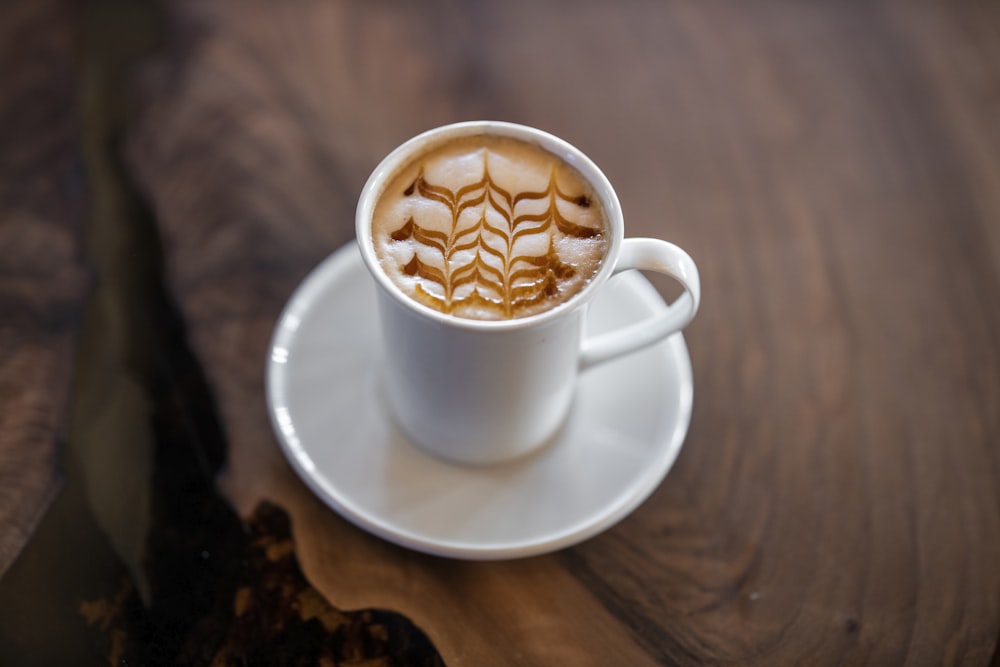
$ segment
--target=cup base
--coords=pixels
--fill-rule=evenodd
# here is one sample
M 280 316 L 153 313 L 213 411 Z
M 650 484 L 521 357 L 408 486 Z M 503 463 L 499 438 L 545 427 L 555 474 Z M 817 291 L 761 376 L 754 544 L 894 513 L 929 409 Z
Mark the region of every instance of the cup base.
M 392 422 L 408 442 L 421 452 L 447 464 L 468 468 L 482 468 L 518 464 L 539 454 L 559 438 L 567 420 L 568 412 L 544 438 L 534 443 L 517 447 L 503 446 L 504 454 L 490 455 L 477 454 L 471 450 L 482 449 L 481 443 L 454 444 L 444 448 L 437 442 L 423 442 L 409 433 L 396 416 L 389 411 Z
M 531 433 L 517 433 L 512 429 L 504 436 L 500 436 L 490 441 L 475 440 L 475 435 L 450 435 L 445 432 L 450 429 L 438 428 L 439 434 L 435 437 L 422 437 L 406 425 L 406 420 L 401 418 L 386 386 L 385 374 L 380 364 L 378 375 L 378 394 L 384 399 L 380 402 L 386 407 L 387 416 L 408 442 L 422 452 L 448 464 L 471 468 L 481 468 L 516 463 L 529 458 L 543 450 L 558 438 L 567 421 L 572 402 L 572 397 L 564 408 L 552 410 L 551 414 L 559 416 Z M 448 423 L 447 417 L 437 417 L 432 421 Z

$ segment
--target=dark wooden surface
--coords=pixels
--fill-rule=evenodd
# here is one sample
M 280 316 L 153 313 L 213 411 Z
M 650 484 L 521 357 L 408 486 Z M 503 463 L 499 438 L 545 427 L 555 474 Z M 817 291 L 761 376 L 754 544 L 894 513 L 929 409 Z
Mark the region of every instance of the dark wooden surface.
M 996 664 L 1000 611 L 1000 8 L 997 3 L 581 3 L 225 2 L 170 2 L 148 16 L 159 36 L 150 52 L 134 52 L 124 78 L 135 105 L 115 150 L 160 232 L 166 284 L 206 382 L 229 457 L 217 485 L 229 506 L 248 521 L 269 501 L 288 513 L 297 560 L 310 584 L 337 610 L 380 608 L 399 612 L 423 630 L 448 665 L 569 664 Z M 653 496 L 624 522 L 580 546 L 547 556 L 504 563 L 466 563 L 421 556 L 384 543 L 350 526 L 313 497 L 285 464 L 268 425 L 263 398 L 264 354 L 277 315 L 296 284 L 328 253 L 353 239 L 353 209 L 364 179 L 386 151 L 424 128 L 471 118 L 497 118 L 538 126 L 574 142 L 605 169 L 622 199 L 628 234 L 666 237 L 689 250 L 700 266 L 705 301 L 686 337 L 694 366 L 695 400 L 692 426 L 676 466 Z M 28 375 L 13 362 L 30 364 L 24 344 L 0 360 L 1 377 L 50 397 L 67 388 L 66 338 L 43 339 L 51 323 L 15 320 L 14 335 L 62 358 L 51 379 Z M 44 412 L 46 428 L 4 442 L 0 467 L 16 454 L 48 466 L 63 415 L 58 402 Z M 81 196 L 56 176 L 64 166 L 56 150 L 8 172 L 54 185 L 48 207 Z M 21 239 L 23 191 L 0 185 L 0 231 Z M 8 119 L 44 76 L 27 71 L 0 103 Z M 0 259 L 17 270 L 42 250 L 6 243 Z M 36 510 L 40 495 L 6 492 L 0 512 Z M 38 149 L 38 141 L 7 126 L 0 135 L 20 152 Z M 69 298 L 53 282 L 33 286 L 23 299 Z M 2 515 L 5 546 L 24 540 L 24 525 Z M 54 208 L 55 233 L 70 244 L 74 229 Z M 74 19 L 52 14 L 39 23 L 49 32 Z M 3 420 L 22 396 L 4 388 Z M 0 307 L 13 302 L 5 268 Z
M 8 568 L 60 486 L 56 451 L 64 433 L 74 348 L 86 286 L 78 229 L 86 208 L 74 109 L 75 89 L 73 59 L 74 8 L 47 3 L 7 3 L 0 7 L 0 575 Z

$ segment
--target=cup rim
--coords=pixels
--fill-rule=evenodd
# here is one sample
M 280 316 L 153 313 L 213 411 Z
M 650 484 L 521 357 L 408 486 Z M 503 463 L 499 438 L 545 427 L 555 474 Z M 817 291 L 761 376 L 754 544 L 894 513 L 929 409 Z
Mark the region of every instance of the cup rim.
M 388 154 L 371 173 L 361 192 L 356 210 L 356 241 L 369 272 L 384 291 L 413 312 L 445 325 L 474 331 L 502 331 L 523 329 L 543 324 L 560 318 L 589 302 L 599 288 L 613 273 L 624 237 L 623 218 L 619 200 L 607 176 L 586 154 L 568 142 L 548 132 L 529 126 L 503 121 L 478 120 L 453 123 L 424 131 L 401 144 Z M 399 168 L 404 167 L 417 148 L 429 143 L 437 144 L 452 139 L 487 133 L 511 137 L 534 143 L 564 160 L 580 172 L 601 199 L 609 223 L 610 243 L 600 269 L 579 292 L 566 301 L 542 312 L 523 317 L 499 320 L 479 320 L 443 313 L 412 298 L 393 282 L 381 267 L 372 240 L 371 221 L 378 196 Z

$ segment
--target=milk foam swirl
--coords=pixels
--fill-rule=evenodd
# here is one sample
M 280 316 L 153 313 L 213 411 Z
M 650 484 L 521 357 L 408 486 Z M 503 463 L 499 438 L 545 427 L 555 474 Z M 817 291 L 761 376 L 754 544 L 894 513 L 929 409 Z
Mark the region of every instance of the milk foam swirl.
M 603 211 L 584 180 L 572 167 L 540 148 L 516 140 L 478 137 L 479 143 L 462 142 L 428 154 L 399 174 L 380 199 L 373 221 L 374 241 L 383 269 L 408 295 L 442 312 L 477 319 L 505 319 L 527 316 L 562 303 L 582 288 L 596 272 L 607 246 L 607 225 Z

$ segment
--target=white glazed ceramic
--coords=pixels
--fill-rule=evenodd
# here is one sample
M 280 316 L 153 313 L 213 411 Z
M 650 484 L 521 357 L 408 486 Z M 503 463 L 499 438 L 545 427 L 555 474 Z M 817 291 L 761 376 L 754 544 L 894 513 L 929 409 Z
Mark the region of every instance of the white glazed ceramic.
M 681 333 L 613 363 L 593 368 L 580 376 L 573 405 L 557 438 L 534 454 L 507 464 L 474 467 L 450 465 L 410 444 L 384 410 L 378 369 L 381 344 L 374 285 L 353 244 L 328 257 L 297 289 L 277 323 L 267 363 L 267 397 L 271 419 L 282 449 L 295 470 L 322 500 L 355 525 L 395 543 L 427 553 L 466 559 L 497 559 L 536 555 L 569 546 L 605 530 L 629 514 L 659 485 L 679 453 L 689 424 L 693 395 L 690 361 Z M 584 320 L 588 333 L 602 333 L 665 312 L 666 308 L 655 289 L 635 272 L 612 278 L 594 299 Z
M 467 464 L 490 464 L 518 458 L 546 442 L 555 434 L 570 410 L 579 370 L 648 346 L 683 328 L 694 317 L 701 296 L 697 268 L 685 251 L 665 241 L 653 239 L 625 239 L 621 206 L 609 181 L 590 159 L 566 142 L 540 130 L 508 123 L 484 121 L 449 125 L 418 135 L 395 150 L 376 168 L 362 191 L 356 215 L 357 240 L 366 266 L 378 285 L 378 302 L 383 338 L 382 356 L 386 400 L 398 424 L 411 440 L 442 459 Z M 371 238 L 371 218 L 376 202 L 392 176 L 430 146 L 475 133 L 510 136 L 537 144 L 571 164 L 591 183 L 609 218 L 611 237 L 608 253 L 597 275 L 579 294 L 557 307 L 529 317 L 503 321 L 478 321 L 446 315 L 409 298 L 381 271 Z M 582 342 L 582 330 L 587 307 L 612 275 L 628 268 L 661 272 L 678 280 L 686 292 L 669 308 L 644 322 Z

